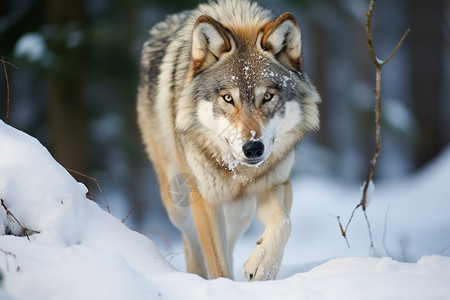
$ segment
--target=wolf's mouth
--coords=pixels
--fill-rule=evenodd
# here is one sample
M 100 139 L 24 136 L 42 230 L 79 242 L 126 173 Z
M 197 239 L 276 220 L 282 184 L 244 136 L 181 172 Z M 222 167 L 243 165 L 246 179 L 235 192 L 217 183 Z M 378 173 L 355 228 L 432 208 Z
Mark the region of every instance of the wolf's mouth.
M 243 162 L 246 164 L 253 165 L 255 165 L 260 163 L 265 160 L 262 158 L 254 158 L 252 159 L 247 159 Z
M 258 158 L 246 159 L 242 161 L 241 160 L 241 164 L 252 167 L 257 167 L 262 163 L 266 160 L 265 159 L 261 157 L 262 158 Z

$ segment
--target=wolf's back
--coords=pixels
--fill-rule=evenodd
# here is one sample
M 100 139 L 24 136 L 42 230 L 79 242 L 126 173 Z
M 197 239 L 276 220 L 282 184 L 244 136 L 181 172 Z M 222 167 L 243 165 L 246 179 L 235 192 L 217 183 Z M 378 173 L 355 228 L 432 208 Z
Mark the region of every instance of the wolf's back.
M 166 157 L 156 156 L 156 148 L 175 150 L 174 139 L 174 110 L 179 92 L 185 82 L 184 78 L 189 67 L 190 43 L 190 37 L 188 26 L 190 10 L 182 13 L 168 16 L 165 20 L 154 26 L 150 31 L 149 37 L 143 46 L 140 63 L 140 78 L 137 103 L 138 121 L 144 143 L 152 161 L 160 159 L 172 161 L 175 157 Z M 163 153 L 168 151 L 157 151 Z
M 154 26 L 150 31 L 148 40 L 144 43 L 141 55 L 140 68 L 140 88 L 144 85 L 149 85 L 149 90 L 155 92 L 156 85 L 160 74 L 163 63 L 164 57 L 166 57 L 168 53 L 169 46 L 178 36 L 178 31 L 183 28 L 190 13 L 188 12 L 178 14 L 169 16 L 163 21 Z M 171 62 L 166 58 L 165 64 L 165 68 L 175 68 L 176 66 L 167 64 Z

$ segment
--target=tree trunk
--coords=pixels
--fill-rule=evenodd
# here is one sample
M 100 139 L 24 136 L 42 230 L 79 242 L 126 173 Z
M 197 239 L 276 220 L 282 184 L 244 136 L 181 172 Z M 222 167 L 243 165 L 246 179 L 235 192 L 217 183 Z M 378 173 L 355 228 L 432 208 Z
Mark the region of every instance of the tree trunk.
M 420 128 L 418 135 L 418 146 L 416 152 L 416 167 L 420 167 L 438 154 L 441 149 L 445 146 L 446 142 L 445 133 L 448 129 L 440 124 L 444 124 L 444 117 L 441 113 L 443 109 L 442 105 L 444 102 L 442 91 L 442 86 L 447 83 L 443 81 L 444 69 L 444 61 L 443 57 L 444 45 L 444 16 L 445 6 L 443 0 L 436 0 L 425 2 L 418 0 L 408 1 L 410 10 L 411 35 L 409 36 L 411 53 L 410 57 L 412 70 L 411 75 L 412 93 L 415 116 L 419 124 Z
M 54 54 L 53 64 L 49 74 L 49 88 L 50 106 L 49 117 L 51 140 L 51 151 L 54 157 L 64 166 L 84 173 L 87 168 L 87 159 L 86 110 L 83 97 L 83 87 L 84 61 L 81 46 L 68 47 L 67 43 L 68 39 L 66 32 L 68 24 L 82 23 L 83 17 L 82 0 L 46 0 L 48 23 L 56 27 L 56 32 L 50 37 L 49 48 Z

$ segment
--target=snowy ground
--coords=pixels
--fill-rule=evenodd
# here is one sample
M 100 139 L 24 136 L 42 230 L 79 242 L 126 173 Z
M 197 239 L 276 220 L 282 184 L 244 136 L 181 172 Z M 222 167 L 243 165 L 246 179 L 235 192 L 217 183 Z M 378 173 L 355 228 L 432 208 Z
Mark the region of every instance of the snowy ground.
M 182 252 L 180 243 L 176 243 L 162 248 L 164 256 L 148 238 L 128 228 L 118 219 L 102 210 L 93 202 L 85 198 L 86 188 L 74 180 L 67 171 L 56 162 L 38 141 L 0 121 L 0 196 L 7 208 L 26 228 L 39 231 L 27 240 L 17 222 L 0 206 L 0 299 L 245 299 L 450 299 L 450 237 L 450 148 L 446 151 L 422 172 L 404 180 L 390 183 L 377 183 L 368 211 L 375 248 L 370 248 L 365 220 L 359 210 L 348 230 L 350 249 L 340 235 L 336 215 L 345 223 L 360 196 L 359 187 L 342 185 L 322 178 L 295 178 L 293 182 L 295 199 L 292 214 L 293 229 L 278 280 L 266 282 L 244 282 L 241 273 L 242 264 L 250 253 L 262 229 L 254 224 L 238 244 L 235 253 L 235 273 L 237 280 L 220 279 L 209 281 L 175 269 L 184 269 L 183 254 L 170 256 L 168 252 Z M 164 255 L 170 260 L 173 266 L 165 259 Z

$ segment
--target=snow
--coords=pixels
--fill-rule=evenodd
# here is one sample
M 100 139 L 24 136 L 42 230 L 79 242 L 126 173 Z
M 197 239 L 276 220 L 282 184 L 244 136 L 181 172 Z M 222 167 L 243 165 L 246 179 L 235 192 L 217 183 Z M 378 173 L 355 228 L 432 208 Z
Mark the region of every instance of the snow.
M 394 98 L 389 98 L 384 101 L 382 108 L 382 114 L 385 120 L 389 125 L 398 130 L 405 133 L 413 131 L 417 123 L 411 111 L 409 111 L 407 107 L 398 100 Z
M 35 32 L 31 32 L 22 36 L 18 41 L 16 45 L 14 50 L 14 54 L 19 57 L 25 57 L 31 61 L 37 61 L 43 59 L 47 48 L 46 43 L 44 37 L 40 34 Z
M 35 139 L 0 121 L 0 197 L 8 209 L 26 228 L 40 231 L 30 235 L 30 241 L 22 234 L 20 226 L 0 206 L 0 299 L 244 299 L 450 299 L 450 258 L 442 255 L 448 255 L 450 242 L 449 193 L 450 148 L 421 173 L 397 182 L 377 183 L 376 192 L 371 191 L 371 204 L 367 210 L 374 239 L 375 249 L 368 248 L 367 231 L 361 212 L 357 211 L 348 232 L 351 249 L 347 247 L 339 232 L 335 216 L 339 215 L 344 222 L 360 197 L 359 186 L 347 186 L 325 178 L 299 177 L 293 180 L 295 200 L 292 212 L 292 235 L 287 247 L 278 280 L 262 282 L 245 282 L 241 272 L 242 264 L 251 252 L 261 230 L 255 223 L 246 235 L 238 242 L 234 260 L 236 281 L 223 278 L 209 281 L 192 274 L 182 273 L 169 263 L 150 239 L 132 230 L 84 196 L 88 190 L 81 184 L 76 182 L 65 169 L 54 160 L 46 149 Z M 179 255 L 171 262 L 179 269 L 183 269 L 183 255 Z M 390 254 L 393 258 L 383 257 Z

